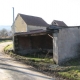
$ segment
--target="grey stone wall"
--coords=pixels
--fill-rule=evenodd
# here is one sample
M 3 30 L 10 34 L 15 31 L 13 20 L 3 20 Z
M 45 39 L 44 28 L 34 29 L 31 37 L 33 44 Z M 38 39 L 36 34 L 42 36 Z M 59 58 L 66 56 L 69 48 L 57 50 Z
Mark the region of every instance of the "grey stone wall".
M 58 65 L 58 33 L 54 33 L 53 36 L 53 59 Z
M 80 29 L 76 28 L 67 28 L 63 29 L 60 29 L 58 35 L 57 34 L 58 42 L 57 40 L 58 52 L 58 56 L 57 54 L 58 59 L 56 60 L 58 60 L 58 64 L 59 64 L 71 58 L 73 58 L 77 57 L 80 53 Z M 53 52 L 54 54 L 54 50 L 53 48 Z
M 17 51 L 19 54 L 25 55 L 30 53 L 37 53 L 37 52 L 49 52 L 52 53 L 53 50 L 52 49 L 53 49 L 52 38 L 48 36 L 47 34 L 46 35 L 37 35 L 37 36 L 16 36 L 18 38 L 17 40 L 19 41 L 16 41 L 17 45 L 15 47 L 18 47 L 18 50 Z M 16 39 L 15 40 L 16 40 Z M 17 42 L 18 42 L 18 43 Z

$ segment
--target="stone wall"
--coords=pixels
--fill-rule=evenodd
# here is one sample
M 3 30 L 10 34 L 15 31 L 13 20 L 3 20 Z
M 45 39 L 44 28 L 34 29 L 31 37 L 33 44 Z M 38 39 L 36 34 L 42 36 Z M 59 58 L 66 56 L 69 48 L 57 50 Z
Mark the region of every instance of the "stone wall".
M 15 21 L 12 27 L 13 28 L 15 28 L 15 33 L 20 32 L 27 32 L 27 25 L 24 21 L 20 15 L 19 14 Z M 12 30 L 13 32 L 13 29 Z
M 19 42 L 18 44 L 19 48 L 18 49 L 19 53 L 24 54 L 30 53 L 39 52 L 41 50 L 48 50 L 52 51 L 53 47 L 52 41 L 52 37 L 51 39 L 48 35 L 39 35 L 37 36 L 18 36 L 18 41 L 19 39 L 18 43 Z
M 59 32 L 58 35 L 56 35 L 57 39 L 59 40 L 57 42 L 56 44 L 57 44 L 55 48 L 56 49 L 57 46 L 58 49 L 57 50 L 58 53 L 55 52 L 53 48 L 53 52 L 55 56 L 55 54 L 57 54 L 57 62 L 59 64 L 67 60 L 71 59 L 71 58 L 74 58 L 77 57 L 80 54 L 80 29 L 79 28 L 63 28 L 63 29 L 59 29 Z M 53 40 L 55 39 L 55 36 L 53 35 L 54 36 L 54 39 Z M 55 45 L 54 43 L 53 45 Z M 56 34 L 56 33 L 55 34 Z
M 41 29 L 46 30 L 46 27 L 44 26 L 37 26 L 31 25 L 27 25 L 27 30 L 29 31 L 33 30 L 37 30 Z

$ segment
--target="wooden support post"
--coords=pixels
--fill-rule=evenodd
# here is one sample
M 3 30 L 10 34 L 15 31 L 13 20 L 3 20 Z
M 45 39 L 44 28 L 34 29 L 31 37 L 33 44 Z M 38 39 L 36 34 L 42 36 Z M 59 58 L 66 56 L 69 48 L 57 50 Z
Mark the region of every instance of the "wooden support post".
M 18 43 L 19 45 L 18 41 L 18 37 L 16 36 L 15 35 L 13 40 L 14 46 L 14 51 L 17 51 L 18 49 Z
M 15 41 L 15 36 L 13 34 L 13 50 L 15 53 L 15 44 L 14 39 Z

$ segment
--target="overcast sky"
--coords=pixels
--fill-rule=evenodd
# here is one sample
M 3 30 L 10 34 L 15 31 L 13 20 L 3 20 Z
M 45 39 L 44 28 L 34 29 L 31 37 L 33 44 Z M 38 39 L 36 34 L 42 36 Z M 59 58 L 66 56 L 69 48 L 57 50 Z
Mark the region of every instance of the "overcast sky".
M 38 16 L 43 18 L 46 22 L 50 24 L 53 20 L 59 20 L 63 21 L 69 26 L 76 26 L 80 25 L 80 0 L 0 0 L 0 25 L 12 25 L 12 19 L 13 21 L 12 16 L 12 7 L 16 8 L 15 9 L 15 17 L 16 17 L 18 13 L 22 13 L 28 15 Z

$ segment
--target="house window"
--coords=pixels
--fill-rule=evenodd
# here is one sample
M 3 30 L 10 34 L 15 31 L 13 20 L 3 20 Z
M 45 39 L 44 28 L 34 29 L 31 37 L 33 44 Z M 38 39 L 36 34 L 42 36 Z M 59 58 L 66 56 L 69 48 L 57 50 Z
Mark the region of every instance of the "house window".
M 58 25 L 56 22 L 53 22 L 53 25 L 59 26 Z
M 57 25 L 55 21 L 53 24 Z

